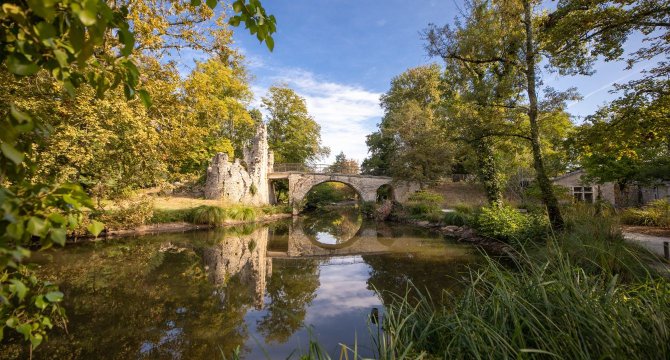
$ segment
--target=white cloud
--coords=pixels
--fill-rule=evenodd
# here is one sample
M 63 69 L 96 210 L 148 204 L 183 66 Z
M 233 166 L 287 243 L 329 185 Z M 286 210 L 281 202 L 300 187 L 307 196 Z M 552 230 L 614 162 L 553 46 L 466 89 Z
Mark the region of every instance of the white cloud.
M 356 85 L 337 83 L 321 79 L 311 72 L 300 69 L 279 68 L 281 69 L 271 69 L 274 75 L 264 78 L 261 82 L 254 85 L 252 89 L 256 95 L 253 106 L 260 107 L 260 97 L 265 95 L 268 87 L 277 83 L 285 83 L 306 100 L 308 111 L 321 126 L 322 143 L 331 149 L 331 155 L 327 161 L 332 161 L 341 150 L 350 158 L 362 161 L 367 155 L 367 148 L 365 144 L 366 135 L 372 131 L 382 115 L 382 111 L 378 104 L 381 93 L 370 91 Z

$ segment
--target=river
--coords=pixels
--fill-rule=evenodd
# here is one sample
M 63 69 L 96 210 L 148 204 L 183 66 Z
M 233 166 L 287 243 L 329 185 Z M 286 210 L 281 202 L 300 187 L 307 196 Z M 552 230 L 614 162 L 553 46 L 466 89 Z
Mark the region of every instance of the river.
M 39 257 L 41 275 L 59 284 L 66 297 L 64 304 L 69 320 L 67 331 L 56 328 L 34 354 L 34 358 L 83 359 L 205 359 L 229 357 L 237 350 L 243 359 L 297 358 L 306 351 L 310 339 L 316 340 L 334 358 L 338 358 L 343 344 L 354 347 L 364 356 L 375 356 L 372 337 L 384 315 L 384 305 L 393 300 L 390 292 L 404 294 L 410 283 L 428 293 L 439 302 L 444 290 L 458 291 L 459 278 L 477 258 L 472 248 L 445 240 L 442 236 L 424 229 L 387 223 L 365 222 L 358 213 L 350 211 L 331 211 L 260 226 L 250 226 L 126 238 L 75 245 L 42 253 Z M 26 355 L 17 344 L 5 346 L 5 356 L 20 358 Z

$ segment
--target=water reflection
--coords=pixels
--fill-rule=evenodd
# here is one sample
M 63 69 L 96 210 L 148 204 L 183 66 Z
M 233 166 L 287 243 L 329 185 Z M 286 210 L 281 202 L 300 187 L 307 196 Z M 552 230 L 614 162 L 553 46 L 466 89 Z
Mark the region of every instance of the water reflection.
M 365 320 L 374 308 L 379 309 L 383 318 L 383 305 L 391 299 L 385 291 L 404 292 L 409 282 L 438 296 L 443 288 L 456 288 L 458 275 L 472 259 L 468 248 L 448 243 L 438 236 L 424 230 L 386 224 L 366 223 L 355 214 L 337 213 L 326 216 L 300 218 L 267 226 L 152 236 L 83 245 L 50 252 L 41 270 L 45 275 L 59 282 L 67 298 L 66 306 L 70 320 L 69 333 L 56 330 L 46 344 L 38 348 L 35 358 L 161 358 L 174 359 L 213 358 L 222 353 L 230 355 L 238 346 L 246 359 L 266 358 L 265 351 L 273 358 L 285 358 L 299 347 L 305 348 L 309 336 L 305 326 L 313 326 L 313 333 L 332 355 L 338 354 L 338 342 L 353 344 L 355 335 L 363 356 L 373 354 Z M 21 358 L 27 355 L 17 343 L 3 344 L 2 357 Z M 319 241 L 318 233 L 328 233 L 335 241 L 325 244 Z

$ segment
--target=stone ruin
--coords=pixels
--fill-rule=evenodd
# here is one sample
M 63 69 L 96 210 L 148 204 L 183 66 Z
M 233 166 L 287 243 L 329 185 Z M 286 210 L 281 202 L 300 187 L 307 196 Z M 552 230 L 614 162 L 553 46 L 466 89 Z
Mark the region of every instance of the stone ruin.
M 214 156 L 207 170 L 207 175 L 204 193 L 206 199 L 219 199 L 225 202 L 253 205 L 264 205 L 270 203 L 268 173 L 274 167 L 274 157 L 268 145 L 266 124 L 262 123 L 256 128 L 256 133 L 249 146 L 244 149 L 243 153 L 244 157 L 243 161 L 235 158 L 232 163 L 226 153 L 219 153 Z

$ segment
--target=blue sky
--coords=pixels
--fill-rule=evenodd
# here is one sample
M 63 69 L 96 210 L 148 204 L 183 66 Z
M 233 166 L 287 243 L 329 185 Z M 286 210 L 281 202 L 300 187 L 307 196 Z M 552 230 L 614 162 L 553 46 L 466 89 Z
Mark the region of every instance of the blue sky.
M 250 72 L 254 75 L 253 86 L 257 105 L 269 86 L 283 81 L 306 98 L 309 112 L 321 126 L 323 143 L 331 148 L 330 162 L 341 150 L 349 157 L 362 161 L 366 156 L 365 136 L 374 131 L 382 116 L 378 97 L 388 89 L 391 78 L 412 67 L 441 60 L 427 56 L 420 33 L 430 23 L 441 25 L 452 21 L 462 4 L 461 0 L 446 1 L 366 0 L 264 0 L 266 10 L 277 17 L 277 29 L 274 52 L 270 52 L 244 29 L 235 29 L 235 43 L 247 57 Z M 574 85 L 585 98 L 580 103 L 571 104 L 569 111 L 577 117 L 588 115 L 613 96 L 608 93 L 613 82 L 631 80 L 645 64 L 641 64 L 631 71 L 624 71 L 625 63 L 601 63 L 597 65 L 597 74 L 589 77 L 559 78 L 555 75 L 545 74 L 544 83 L 561 90 Z

